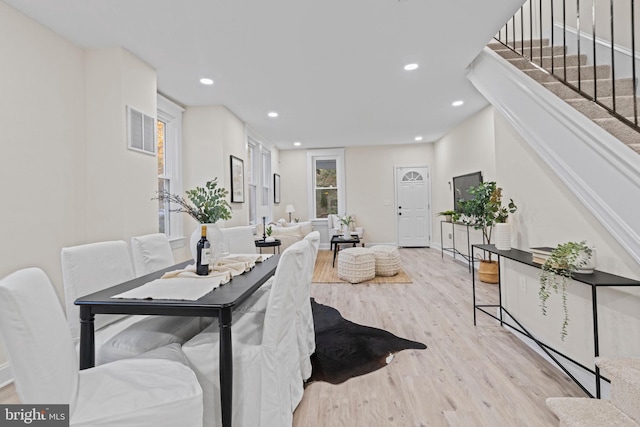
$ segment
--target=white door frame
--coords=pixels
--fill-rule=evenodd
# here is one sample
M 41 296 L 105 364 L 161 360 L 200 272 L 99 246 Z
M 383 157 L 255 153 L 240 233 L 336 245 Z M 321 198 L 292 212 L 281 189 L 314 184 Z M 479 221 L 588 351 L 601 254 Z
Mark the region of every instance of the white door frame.
M 394 219 L 395 223 L 396 245 L 399 246 L 399 240 L 398 211 L 398 186 L 397 177 L 399 169 L 414 168 L 426 168 L 427 170 L 426 184 L 425 188 L 427 189 L 427 200 L 428 234 L 429 234 L 427 246 L 431 248 L 432 240 L 432 233 L 431 196 L 432 193 L 431 188 L 431 183 L 430 174 L 431 170 L 429 165 L 394 165 L 393 175 L 394 177 Z

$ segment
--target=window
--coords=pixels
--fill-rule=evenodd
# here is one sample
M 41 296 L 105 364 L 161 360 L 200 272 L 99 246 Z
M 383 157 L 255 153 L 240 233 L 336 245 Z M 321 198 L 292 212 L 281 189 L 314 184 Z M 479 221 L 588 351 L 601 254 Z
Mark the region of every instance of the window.
M 272 200 L 271 157 L 271 152 L 265 145 L 259 142 L 254 138 L 249 135 L 247 146 L 247 169 L 249 213 L 249 218 L 250 224 L 254 225 L 260 223 L 262 216 L 266 216 L 267 220 L 271 220 L 270 216 Z
M 344 150 L 341 149 L 337 150 L 319 150 L 311 151 L 307 152 L 308 170 L 313 171 L 309 175 L 309 210 L 315 218 L 327 218 L 329 214 L 344 214 L 346 211 L 345 196 L 344 173 Z
M 158 167 L 158 190 L 164 190 L 176 194 L 182 194 L 181 165 L 182 108 L 158 94 L 157 123 L 156 127 L 157 137 L 156 148 Z M 165 234 L 173 241 L 183 238 L 181 218 L 177 214 L 169 211 L 169 202 L 159 202 L 158 211 L 158 231 Z

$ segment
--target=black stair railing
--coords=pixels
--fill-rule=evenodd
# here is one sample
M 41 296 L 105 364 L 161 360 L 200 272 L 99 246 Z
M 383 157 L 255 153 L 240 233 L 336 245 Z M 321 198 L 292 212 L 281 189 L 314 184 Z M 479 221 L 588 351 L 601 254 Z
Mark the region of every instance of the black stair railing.
M 602 107 L 619 120 L 640 132 L 639 122 L 637 69 L 636 36 L 637 30 L 635 0 L 527 0 L 498 33 L 495 39 L 586 98 Z M 576 66 L 568 65 L 567 57 L 575 53 L 578 57 Z M 554 46 L 562 46 L 562 62 L 556 57 Z M 632 89 L 630 94 L 620 94 L 623 83 Z M 610 91 L 597 89 L 609 79 Z M 603 66 L 610 66 L 610 76 L 605 79 Z M 590 64 L 582 64 L 585 56 Z M 568 71 L 571 66 L 575 69 L 570 75 Z M 550 53 L 545 55 L 545 46 Z

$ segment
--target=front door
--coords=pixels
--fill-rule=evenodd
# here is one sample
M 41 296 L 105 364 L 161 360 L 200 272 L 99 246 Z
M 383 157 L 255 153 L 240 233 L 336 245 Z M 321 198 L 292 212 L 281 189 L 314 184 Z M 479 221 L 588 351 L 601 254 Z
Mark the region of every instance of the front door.
M 430 240 L 429 171 L 428 167 L 396 167 L 396 197 L 397 225 L 398 247 L 430 247 Z

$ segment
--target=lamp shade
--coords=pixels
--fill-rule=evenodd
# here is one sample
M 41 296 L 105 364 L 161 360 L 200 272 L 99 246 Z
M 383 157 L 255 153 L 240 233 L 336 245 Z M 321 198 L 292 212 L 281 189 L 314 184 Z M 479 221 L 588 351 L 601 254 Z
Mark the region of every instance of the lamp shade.
M 295 209 L 293 205 L 289 204 L 290 205 L 286 205 L 285 210 L 286 213 L 291 213 L 295 212 Z

